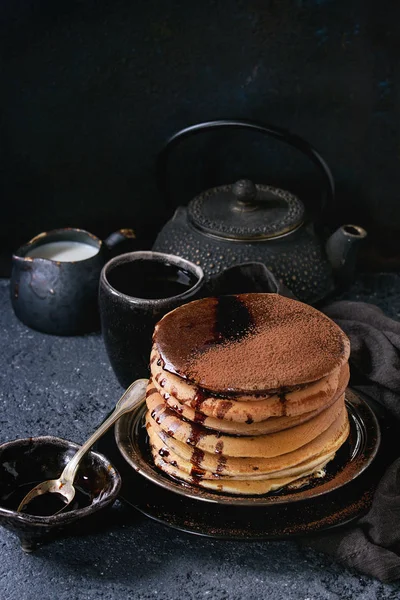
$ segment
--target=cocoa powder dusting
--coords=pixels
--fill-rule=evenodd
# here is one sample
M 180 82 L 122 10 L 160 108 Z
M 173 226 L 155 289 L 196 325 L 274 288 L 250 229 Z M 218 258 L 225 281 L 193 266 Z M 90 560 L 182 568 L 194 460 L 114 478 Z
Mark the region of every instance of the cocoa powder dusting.
M 208 390 L 217 392 L 266 391 L 309 383 L 323 377 L 347 361 L 349 353 L 349 341 L 340 328 L 321 312 L 303 303 L 274 294 L 243 294 L 226 298 L 208 298 L 190 303 L 171 312 L 158 323 L 154 337 L 156 347 L 164 362 L 164 369 L 177 374 Z M 187 329 L 188 321 L 192 326 Z

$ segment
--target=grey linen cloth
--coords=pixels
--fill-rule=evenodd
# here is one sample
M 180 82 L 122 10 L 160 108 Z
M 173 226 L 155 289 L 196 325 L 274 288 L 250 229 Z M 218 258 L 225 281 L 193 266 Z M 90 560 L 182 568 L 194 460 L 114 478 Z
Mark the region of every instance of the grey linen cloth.
M 381 479 L 375 492 L 371 509 L 366 515 L 348 527 L 307 539 L 305 543 L 313 548 L 327 553 L 343 564 L 384 581 L 392 581 L 400 578 L 400 457 L 400 442 L 397 454 L 393 456 L 394 462 L 389 466 Z M 351 343 L 350 363 L 352 376 L 351 385 L 371 397 L 385 408 L 396 420 L 400 422 L 400 323 L 388 317 L 377 307 L 371 304 L 360 302 L 340 301 L 323 307 L 322 311 L 335 321 L 347 334 Z
M 400 578 L 400 434 L 399 447 L 393 454 L 393 462 L 382 476 L 374 495 L 371 508 L 367 514 L 350 525 L 303 539 L 301 543 L 330 555 L 344 565 L 387 582 Z M 362 302 L 340 301 L 319 308 L 344 330 L 351 342 L 351 385 L 377 402 L 400 424 L 400 323 L 388 317 L 376 306 Z M 253 292 L 273 292 L 294 298 L 293 294 L 261 263 L 247 263 L 232 267 L 210 282 L 208 293 L 214 295 Z

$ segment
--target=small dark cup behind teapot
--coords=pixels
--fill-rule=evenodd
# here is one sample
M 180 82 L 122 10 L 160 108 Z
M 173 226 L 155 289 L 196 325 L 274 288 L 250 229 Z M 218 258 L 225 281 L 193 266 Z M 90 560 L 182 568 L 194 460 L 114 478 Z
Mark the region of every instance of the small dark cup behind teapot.
M 10 289 L 12 305 L 16 315 L 22 322 L 34 329 L 47 333 L 59 335 L 75 335 L 99 329 L 99 318 L 97 304 L 98 287 L 101 269 L 111 256 L 111 252 L 122 242 L 135 237 L 132 230 L 121 230 L 110 235 L 104 242 L 92 234 L 80 229 L 64 228 L 40 234 L 18 249 L 12 257 L 12 269 Z

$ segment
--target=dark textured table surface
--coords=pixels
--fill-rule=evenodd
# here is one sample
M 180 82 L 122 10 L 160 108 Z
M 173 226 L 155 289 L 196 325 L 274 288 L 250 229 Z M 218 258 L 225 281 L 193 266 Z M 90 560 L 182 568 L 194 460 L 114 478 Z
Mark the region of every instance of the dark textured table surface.
M 400 583 L 385 585 L 373 579 L 348 571 L 328 558 L 298 546 L 295 541 L 269 542 L 228 542 L 196 537 L 173 530 L 152 521 L 117 502 L 105 516 L 101 529 L 84 536 L 64 538 L 42 547 L 30 556 L 23 553 L 15 536 L 0 527 L 0 600 L 51 599 L 141 599 L 209 598 L 213 600 L 257 599 L 261 598 L 295 600 L 400 599 Z M 1 442 L 21 437 L 51 433 L 80 443 L 84 441 L 103 417 L 111 410 L 121 390 L 109 365 L 101 337 L 97 334 L 71 338 L 53 337 L 30 330 L 18 321 L 11 310 L 8 295 L 8 281 L 0 279 L 0 404 Z M 400 317 L 400 275 L 367 275 L 361 277 L 345 297 L 379 304 L 393 318 Z

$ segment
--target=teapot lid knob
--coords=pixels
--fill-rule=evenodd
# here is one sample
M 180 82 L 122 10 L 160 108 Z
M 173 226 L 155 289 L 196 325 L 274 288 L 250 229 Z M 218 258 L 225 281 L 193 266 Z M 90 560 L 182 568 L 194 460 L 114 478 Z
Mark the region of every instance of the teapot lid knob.
M 235 197 L 236 201 L 240 208 L 242 208 L 245 206 L 252 205 L 257 195 L 257 189 L 255 184 L 251 180 L 247 179 L 240 179 L 234 183 L 232 187 L 232 191 Z
M 250 179 L 241 179 L 232 184 L 224 185 L 206 190 L 191 200 L 188 206 L 188 218 L 195 229 L 222 239 L 246 241 L 259 241 L 282 235 L 295 230 L 302 225 L 304 214 L 304 207 L 301 201 L 290 192 L 262 184 L 254 184 Z

